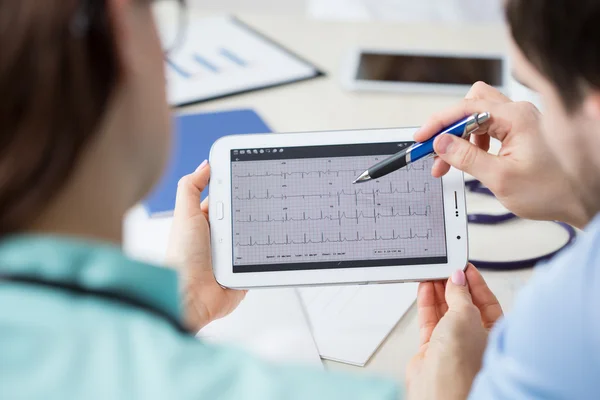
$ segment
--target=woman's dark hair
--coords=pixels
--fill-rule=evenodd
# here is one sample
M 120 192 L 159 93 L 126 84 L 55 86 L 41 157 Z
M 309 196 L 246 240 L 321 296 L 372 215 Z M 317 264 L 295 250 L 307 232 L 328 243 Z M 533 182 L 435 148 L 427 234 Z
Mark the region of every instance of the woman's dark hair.
M 92 140 L 102 120 L 118 78 L 118 65 L 112 31 L 104 0 L 0 0 L 0 131 L 0 235 L 19 231 L 26 227 L 67 182 L 87 144 Z
M 587 88 L 600 89 L 600 1 L 596 0 L 506 0 L 506 14 L 514 39 L 528 60 L 557 87 L 566 107 L 571 111 L 579 105 Z

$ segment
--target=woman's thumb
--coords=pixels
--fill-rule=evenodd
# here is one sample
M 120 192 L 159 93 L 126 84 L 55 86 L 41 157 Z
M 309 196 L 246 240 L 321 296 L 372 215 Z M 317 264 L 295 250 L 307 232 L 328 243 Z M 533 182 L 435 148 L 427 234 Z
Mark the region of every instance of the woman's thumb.
M 460 310 L 465 307 L 472 306 L 473 304 L 470 292 L 468 286 L 466 276 L 463 270 L 456 270 L 447 282 L 445 295 L 447 304 L 449 309 Z
M 208 184 L 210 177 L 210 168 L 206 160 L 200 165 L 196 171 L 191 174 L 185 176 L 179 181 L 176 198 L 175 213 L 176 216 L 192 216 L 197 214 L 200 210 L 201 198 L 201 194 Z

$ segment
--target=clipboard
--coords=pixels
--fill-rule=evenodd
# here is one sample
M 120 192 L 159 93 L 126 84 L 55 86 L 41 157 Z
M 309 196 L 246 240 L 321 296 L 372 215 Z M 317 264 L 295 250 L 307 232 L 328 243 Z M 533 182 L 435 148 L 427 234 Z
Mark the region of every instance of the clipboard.
M 174 107 L 180 107 L 300 82 L 325 76 L 324 72 L 315 65 L 233 16 L 227 15 L 218 17 L 190 18 L 186 35 L 180 48 L 165 58 L 165 66 L 167 77 L 168 103 Z
M 268 133 L 272 130 L 255 111 L 250 109 L 237 109 L 217 112 L 181 115 L 176 117 L 172 150 L 169 164 L 160 181 L 144 201 L 144 205 L 150 217 L 163 217 L 172 216 L 175 207 L 177 187 L 180 179 L 185 175 L 192 173 L 203 160 L 209 158 L 210 150 L 214 142 L 225 135 L 237 135 L 259 133 Z M 202 193 L 201 200 L 205 199 L 208 191 L 206 190 Z

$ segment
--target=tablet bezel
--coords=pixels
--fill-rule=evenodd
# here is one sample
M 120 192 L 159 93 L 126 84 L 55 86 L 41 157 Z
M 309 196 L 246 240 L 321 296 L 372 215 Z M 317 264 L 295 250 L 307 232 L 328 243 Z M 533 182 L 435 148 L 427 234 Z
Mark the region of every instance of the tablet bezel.
M 445 217 L 448 260 L 446 264 L 354 268 L 290 271 L 253 272 L 233 273 L 231 186 L 231 150 L 247 148 L 309 146 L 412 141 L 415 128 L 388 129 L 278 134 L 241 135 L 226 136 L 215 142 L 210 152 L 211 175 L 209 202 L 209 212 L 212 243 L 212 258 L 215 277 L 221 286 L 238 289 L 245 289 L 265 287 L 306 286 L 345 284 L 361 284 L 393 282 L 418 281 L 447 278 L 457 269 L 466 267 L 468 256 L 468 239 L 464 181 L 462 172 L 453 169 L 443 178 L 444 213 Z

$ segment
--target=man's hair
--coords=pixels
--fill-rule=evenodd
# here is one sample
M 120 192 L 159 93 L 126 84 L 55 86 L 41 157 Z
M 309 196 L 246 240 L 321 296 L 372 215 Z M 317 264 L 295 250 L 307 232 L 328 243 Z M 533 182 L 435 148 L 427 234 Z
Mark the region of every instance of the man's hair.
M 568 110 L 573 111 L 581 102 L 588 88 L 600 90 L 600 0 L 507 0 L 505 11 L 515 41 L 527 59 L 550 81 L 556 86 Z
M 67 182 L 76 166 L 83 151 L 93 138 L 102 120 L 118 78 L 118 65 L 110 23 L 104 0 L 0 0 L 0 136 L 0 235 L 21 230 L 31 223 Z

